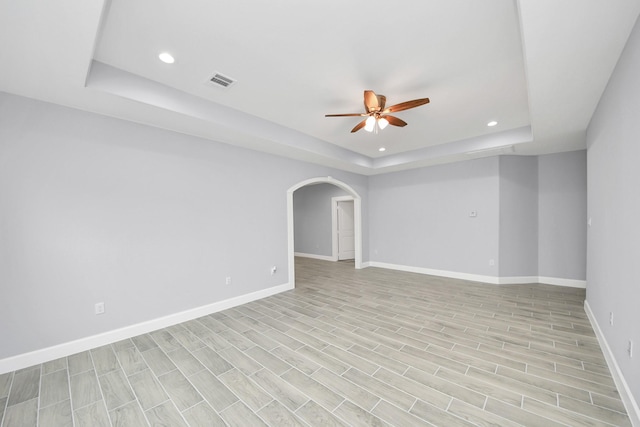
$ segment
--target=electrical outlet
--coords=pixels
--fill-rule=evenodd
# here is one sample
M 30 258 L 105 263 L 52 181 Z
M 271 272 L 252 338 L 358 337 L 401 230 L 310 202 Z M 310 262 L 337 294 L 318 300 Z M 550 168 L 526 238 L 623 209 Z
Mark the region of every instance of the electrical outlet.
M 105 310 L 104 302 L 100 302 L 95 304 L 95 314 L 97 315 L 104 314 Z
M 225 280 L 225 284 L 227 285 L 231 285 L 232 281 L 232 280 L 231 276 L 227 276 Z
M 610 312 L 609 321 L 610 325 L 613 326 L 614 324 L 614 317 L 613 312 Z
M 495 264 L 495 260 L 494 259 L 490 259 L 489 261 L 489 265 L 492 266 L 496 265 Z
M 276 266 L 272 266 L 271 271 L 271 275 L 274 275 L 276 273 L 277 269 L 277 267 Z
M 629 356 L 629 358 L 632 358 L 633 354 L 633 341 L 630 339 L 628 342 L 628 349 L 627 349 Z

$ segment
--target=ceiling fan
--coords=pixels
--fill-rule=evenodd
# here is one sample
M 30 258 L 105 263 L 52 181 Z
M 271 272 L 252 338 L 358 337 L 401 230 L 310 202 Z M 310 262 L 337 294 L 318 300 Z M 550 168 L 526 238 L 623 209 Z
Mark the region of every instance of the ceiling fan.
M 396 126 L 403 127 L 407 125 L 406 122 L 396 117 L 387 114 L 390 113 L 401 111 L 420 106 L 430 102 L 429 98 L 422 98 L 404 102 L 385 108 L 386 98 L 384 95 L 376 95 L 372 90 L 364 90 L 364 99 L 365 113 L 328 114 L 324 117 L 348 117 L 353 116 L 368 117 L 355 126 L 351 131 L 351 134 L 363 128 L 367 131 L 371 132 L 378 129 L 383 129 L 389 124 Z

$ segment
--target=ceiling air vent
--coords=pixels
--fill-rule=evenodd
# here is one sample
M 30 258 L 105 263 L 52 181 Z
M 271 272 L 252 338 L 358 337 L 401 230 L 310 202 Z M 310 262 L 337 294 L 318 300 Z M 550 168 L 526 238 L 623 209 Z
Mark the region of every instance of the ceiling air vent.
M 209 80 L 211 84 L 225 88 L 227 88 L 235 84 L 236 80 L 228 76 L 226 76 L 220 73 L 216 72 Z

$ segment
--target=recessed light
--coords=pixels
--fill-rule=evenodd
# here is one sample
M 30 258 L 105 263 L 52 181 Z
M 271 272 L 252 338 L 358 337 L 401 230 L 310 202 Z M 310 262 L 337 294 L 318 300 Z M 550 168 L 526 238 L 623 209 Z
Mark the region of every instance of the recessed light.
M 383 152 L 387 150 L 385 149 L 387 148 L 381 147 L 377 150 L 380 152 Z
M 159 59 L 163 62 L 169 64 L 173 64 L 175 61 L 174 57 L 170 54 L 166 52 L 162 52 L 164 53 L 159 54 Z
M 492 127 L 497 125 L 499 123 L 496 121 L 491 121 L 487 123 L 487 126 Z

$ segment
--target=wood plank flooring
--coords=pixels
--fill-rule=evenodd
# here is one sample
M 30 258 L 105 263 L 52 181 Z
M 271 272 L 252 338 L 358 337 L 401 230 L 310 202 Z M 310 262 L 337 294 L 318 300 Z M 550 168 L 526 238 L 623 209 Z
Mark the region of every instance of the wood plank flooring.
M 182 324 L 11 373 L 0 375 L 0 426 L 28 426 L 420 426 L 631 426 L 583 307 L 585 290 L 543 285 L 498 286 L 374 268 L 355 270 L 350 262 L 337 263 L 301 258 L 296 260 L 297 289 Z

